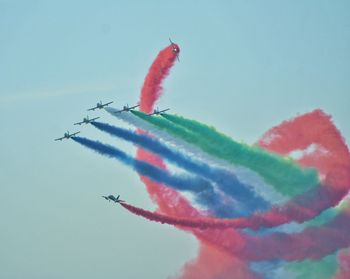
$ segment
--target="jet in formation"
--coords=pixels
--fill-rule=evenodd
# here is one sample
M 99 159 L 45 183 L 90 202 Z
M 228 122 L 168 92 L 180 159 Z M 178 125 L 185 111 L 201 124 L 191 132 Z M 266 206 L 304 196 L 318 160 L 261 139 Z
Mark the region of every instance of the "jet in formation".
M 111 195 L 107 196 L 101 196 L 110 202 L 111 201 L 115 202 L 116 203 L 122 203 L 126 201 L 124 201 L 119 199 L 120 195 L 119 195 L 116 197 L 112 196 L 114 195 Z
M 139 104 L 129 107 L 128 104 L 126 105 L 124 105 L 122 110 L 116 111 L 116 113 L 120 113 L 126 111 L 126 112 L 136 108 L 139 107 Z
M 71 134 L 67 131 L 65 134 L 64 132 L 64 136 L 60 138 L 55 139 L 55 141 L 59 141 L 57 140 L 62 141 L 64 139 L 68 139 L 74 136 L 79 133 L 81 132 L 79 131 L 80 132 L 76 132 L 72 134 Z
M 94 111 L 96 109 L 100 109 L 104 108 L 104 107 L 109 105 L 109 104 L 113 103 L 113 101 L 109 102 L 103 104 L 101 100 L 99 103 L 97 103 L 95 107 L 88 109 L 88 111 Z
M 167 111 L 171 109 L 169 108 L 163 110 L 159 110 L 158 108 L 156 109 L 154 109 L 153 113 L 149 114 L 150 115 L 158 115 Z
M 88 124 L 90 123 L 100 118 L 101 117 L 96 117 L 91 119 L 90 120 L 88 116 L 84 118 L 83 117 L 83 121 L 75 123 L 73 124 L 76 125 Z

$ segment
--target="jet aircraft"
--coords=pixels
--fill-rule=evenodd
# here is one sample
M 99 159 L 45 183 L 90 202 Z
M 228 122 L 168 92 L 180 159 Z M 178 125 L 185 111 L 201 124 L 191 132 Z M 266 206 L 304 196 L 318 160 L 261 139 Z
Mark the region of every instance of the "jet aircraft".
M 122 110 L 116 111 L 116 113 L 120 113 L 125 111 L 129 111 L 138 107 L 139 107 L 139 104 L 135 105 L 131 107 L 128 106 L 128 104 L 126 105 L 124 105 Z
M 84 118 L 83 117 L 83 121 L 75 123 L 73 124 L 76 125 L 81 125 L 85 123 L 86 124 L 88 124 L 96 120 L 97 119 L 101 118 L 100 117 L 96 117 L 91 119 L 90 120 L 88 116 Z
M 88 109 L 88 111 L 94 111 L 96 109 L 100 109 L 104 108 L 104 107 L 109 105 L 109 104 L 113 103 L 113 101 L 103 104 L 102 105 L 102 101 L 98 102 L 100 103 L 97 103 L 95 107 Z
M 111 201 L 115 202 L 116 203 L 122 203 L 126 201 L 124 201 L 119 199 L 120 195 L 119 195 L 116 197 L 112 196 L 114 195 L 111 195 L 107 196 L 101 196 L 110 202 Z
M 177 45 L 169 38 L 169 40 L 171 44 L 172 48 L 172 52 L 176 54 L 177 59 L 179 62 L 179 49 Z
M 153 113 L 149 114 L 150 115 L 158 115 L 167 111 L 171 109 L 169 108 L 163 110 L 159 110 L 158 108 L 156 109 L 154 109 Z
M 62 141 L 64 139 L 68 139 L 81 132 L 79 131 L 80 132 L 76 132 L 72 134 L 71 134 L 67 131 L 68 132 L 64 133 L 64 136 L 60 138 L 55 139 L 55 141 L 59 141 L 57 140 Z

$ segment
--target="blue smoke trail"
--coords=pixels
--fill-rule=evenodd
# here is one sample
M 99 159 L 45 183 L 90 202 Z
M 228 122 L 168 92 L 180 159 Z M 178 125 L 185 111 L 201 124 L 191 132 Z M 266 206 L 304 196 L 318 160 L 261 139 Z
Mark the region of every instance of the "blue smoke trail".
M 242 215 L 247 215 L 258 209 L 263 210 L 267 209 L 269 205 L 264 199 L 258 196 L 246 185 L 242 183 L 231 173 L 223 169 L 215 168 L 210 167 L 208 164 L 192 160 L 187 156 L 168 147 L 157 140 L 146 135 L 137 133 L 129 130 L 113 126 L 105 123 L 97 122 L 92 122 L 91 124 L 102 131 L 131 142 L 172 162 L 190 172 L 197 174 L 214 182 L 218 185 L 219 189 L 233 198 L 240 202 L 241 212 Z M 232 217 L 232 213 L 236 216 L 237 212 L 226 212 L 223 217 Z
M 169 172 L 144 161 L 135 159 L 128 155 L 124 152 L 112 146 L 96 141 L 81 137 L 72 137 L 73 140 L 93 150 L 102 155 L 114 158 L 131 167 L 141 175 L 147 177 L 156 182 L 165 184 L 179 191 L 189 191 L 197 194 L 196 200 L 199 204 L 207 206 L 217 214 L 224 214 L 225 212 L 235 210 L 231 207 L 227 207 L 227 205 L 222 205 L 222 201 L 219 195 L 214 190 L 210 182 L 202 178 L 198 177 L 170 174 Z

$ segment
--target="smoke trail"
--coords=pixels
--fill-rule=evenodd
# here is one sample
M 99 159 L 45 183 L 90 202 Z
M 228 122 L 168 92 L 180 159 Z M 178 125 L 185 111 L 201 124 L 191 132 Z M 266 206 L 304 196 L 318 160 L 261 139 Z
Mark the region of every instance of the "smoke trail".
M 243 165 L 259 173 L 269 183 L 277 190 L 284 194 L 293 196 L 301 193 L 317 185 L 318 181 L 316 169 L 304 169 L 299 167 L 290 159 L 280 157 L 277 155 L 269 153 L 258 147 L 250 147 L 244 144 L 238 143 L 218 133 L 211 128 L 207 127 L 202 129 L 206 125 L 198 123 L 197 130 L 204 130 L 200 133 L 196 133 L 180 126 L 179 123 L 183 123 L 185 120 L 183 117 L 181 122 L 174 124 L 170 121 L 163 118 L 150 116 L 134 110 L 132 113 L 154 125 L 186 141 L 196 145 L 206 152 L 212 155 L 228 161 L 233 164 Z M 212 135 L 208 138 L 212 139 L 216 136 L 216 140 L 213 142 L 207 140 L 207 133 Z M 197 122 L 192 120 L 187 120 L 194 126 Z
M 176 192 L 169 188 L 165 187 L 150 180 L 147 177 L 141 176 L 141 180 L 144 182 L 151 197 L 158 205 L 161 212 L 177 216 L 194 216 L 199 215 L 199 212 L 188 203 L 189 202 Z M 166 75 L 161 73 L 167 73 L 169 69 L 173 64 L 173 59 L 163 59 L 159 54 L 153 64 L 155 69 L 151 68 L 145 80 L 140 98 L 140 110 L 147 113 L 150 113 L 159 95 L 159 89 Z M 146 152 L 141 149 L 138 149 L 137 154 L 137 158 L 150 162 L 160 167 L 165 168 L 165 166 L 161 160 L 151 154 Z M 247 278 L 251 276 L 251 272 L 247 271 L 247 267 L 246 263 L 241 262 L 236 264 L 236 270 L 245 270 L 245 272 L 240 273 Z M 172 49 L 167 46 L 165 56 L 171 56 Z M 207 269 L 211 270 L 211 265 L 207 265 Z M 143 89 L 145 88 L 149 88 L 149 90 Z
M 234 228 L 238 229 L 249 228 L 256 230 L 263 227 L 272 227 L 295 221 L 300 223 L 313 218 L 319 214 L 325 209 L 338 202 L 348 193 L 349 189 L 335 189 L 329 186 L 321 186 L 309 190 L 307 193 L 297 196 L 283 206 L 275 207 L 264 213 L 257 213 L 245 218 L 221 219 L 206 217 L 208 218 L 179 218 L 167 216 L 147 211 L 134 207 L 128 207 L 127 209 L 133 213 L 153 221 L 186 227 L 205 229 L 219 229 Z
M 145 112 L 151 112 L 156 101 L 162 93 L 162 88 L 161 83 L 168 75 L 170 70 L 173 65 L 178 54 L 180 50 L 179 46 L 177 44 L 173 44 L 168 46 L 159 52 L 157 57 L 151 66 L 145 79 L 141 90 L 140 103 L 140 109 Z M 178 50 L 176 53 L 172 51 L 175 46 Z
M 167 52 L 165 54 L 162 50 L 162 55 L 158 55 L 154 62 L 145 79 L 140 96 L 140 110 L 146 113 L 150 113 L 156 101 L 159 96 L 161 85 L 167 75 L 162 73 L 167 73 L 174 63 L 173 49 L 169 46 L 163 50 Z M 199 212 L 182 196 L 171 188 L 165 187 L 162 184 L 156 183 L 145 176 L 141 176 L 141 180 L 145 185 L 153 201 L 157 203 L 160 211 L 168 214 L 182 216 L 194 216 L 199 215 Z M 165 166 L 161 159 L 141 149 L 137 149 L 137 158 L 148 162 L 165 170 Z M 164 57 L 173 57 L 172 59 L 164 59 Z
M 162 183 L 171 187 L 179 191 L 188 191 L 196 194 L 195 201 L 204 206 L 208 207 L 214 214 L 227 216 L 236 210 L 235 204 L 223 204 L 221 194 L 214 190 L 211 184 L 206 180 L 199 177 L 191 176 L 170 174 L 170 173 L 145 161 L 134 159 L 122 151 L 109 145 L 103 144 L 99 142 L 80 137 L 74 137 L 74 140 L 83 145 L 103 155 L 114 158 L 131 167 L 141 175 L 149 178 L 155 182 Z
M 262 138 L 258 141 L 259 145 L 266 149 L 287 155 L 289 153 L 294 150 L 298 150 L 306 149 L 311 144 L 320 144 L 325 148 L 332 151 L 332 153 L 343 154 L 341 153 L 348 154 L 349 152 L 344 140 L 339 131 L 332 122 L 330 116 L 325 114 L 322 110 L 318 109 L 284 122 L 280 125 L 272 128 L 264 134 Z
M 166 132 L 131 114 L 127 113 L 117 113 L 117 109 L 107 107 L 106 111 L 121 120 L 144 131 L 147 131 L 156 137 L 161 139 L 180 151 L 186 153 L 189 157 L 193 157 L 205 162 L 214 168 L 221 168 L 232 175 L 237 177 L 239 181 L 242 181 L 243 183 L 252 187 L 251 191 L 255 192 L 265 200 L 271 203 L 281 203 L 286 201 L 287 199 L 277 192 L 269 185 L 265 183 L 263 179 L 259 175 L 245 167 L 235 167 L 227 162 L 209 155 L 194 145 L 188 143 L 178 138 L 173 137 Z
M 233 169 L 233 166 L 222 160 L 216 159 L 210 156 L 194 145 L 187 143 L 187 142 L 177 138 L 175 138 L 168 133 L 158 128 L 144 120 L 139 118 L 132 114 L 126 113 L 117 113 L 118 110 L 113 108 L 108 107 L 104 109 L 114 116 L 121 120 L 142 130 L 147 131 L 156 137 L 159 138 L 173 146 L 183 151 L 192 155 L 200 160 L 208 162 L 210 165 L 219 166 L 228 169 Z
M 254 237 L 241 234 L 236 235 L 236 241 L 224 244 L 224 249 L 245 260 L 256 261 L 261 261 L 279 258 L 288 261 L 303 260 L 308 258 L 314 260 L 319 259 L 340 249 L 350 245 L 350 234 L 348 233 L 350 228 L 350 210 L 345 210 L 340 213 L 331 221 L 320 227 L 312 227 L 306 228 L 303 232 L 294 234 L 278 233 L 274 233 L 264 236 Z M 152 220 L 157 213 L 153 213 L 137 208 L 123 202 L 122 206 L 131 212 L 135 214 L 141 215 L 150 220 Z M 168 217 L 162 218 L 160 222 L 168 222 Z M 179 221 L 175 225 L 183 226 L 185 223 Z M 200 227 L 203 229 L 207 227 Z
M 295 150 L 304 151 L 303 155 L 298 161 L 303 165 L 316 167 L 322 175 L 326 175 L 334 165 L 344 164 L 350 169 L 349 157 L 350 159 L 350 152 L 339 131 L 332 122 L 330 117 L 320 110 L 316 110 L 300 116 L 288 121 L 283 122 L 282 124 L 271 129 L 257 142 L 265 149 L 283 154 L 288 154 Z M 307 150 L 311 148 L 311 152 Z
M 342 212 L 331 221 L 320 227 L 308 227 L 303 232 L 289 235 L 282 233 L 276 233 L 258 238 L 248 238 L 242 256 L 244 258 L 255 260 L 268 259 L 274 259 L 278 258 L 289 261 L 308 259 L 317 260 L 325 256 L 333 253 L 342 248 L 348 247 L 350 244 L 350 234 L 348 233 L 350 228 L 350 212 L 348 210 Z M 256 251 L 260 251 L 260 254 Z
M 306 260 L 301 262 L 295 262 L 288 264 L 285 268 L 287 271 L 291 271 L 296 274 L 298 279 L 308 279 L 312 278 L 323 279 L 328 279 L 332 277 L 336 272 L 337 266 L 336 256 L 337 255 L 333 254 L 323 258 L 319 261 L 310 260 Z
M 180 195 L 171 189 L 166 187 L 162 187 L 162 185 L 155 183 L 142 175 L 141 180 L 144 182 L 151 197 L 158 205 L 161 212 L 177 216 L 195 216 L 199 215 L 199 212 L 189 204 L 189 202 Z M 158 89 L 166 76 L 164 73 L 173 65 L 173 60 L 162 59 L 162 56 L 158 56 L 152 65 L 157 65 L 158 71 L 153 71 L 152 67 L 147 76 L 144 83 L 140 98 L 140 110 L 146 113 L 150 113 L 156 101 L 159 96 Z M 142 159 L 160 167 L 165 168 L 165 166 L 161 160 L 151 154 L 146 152 L 141 149 L 138 149 L 137 154 L 137 159 Z M 247 263 L 241 262 L 236 264 L 236 270 L 246 270 L 241 272 L 242 276 L 251 277 L 251 272 L 247 271 Z M 172 51 L 168 46 L 166 56 L 170 56 Z M 206 265 L 209 270 L 211 269 L 211 265 Z M 143 89 L 148 87 L 150 92 Z M 150 86 L 146 85 L 150 84 Z
M 182 273 L 178 278 L 187 279 L 225 279 L 232 278 L 243 279 L 241 278 L 250 279 L 262 279 L 261 277 L 249 270 L 249 269 L 246 265 L 242 265 L 242 261 L 231 255 L 225 252 L 217 250 L 205 243 L 201 242 L 200 245 L 197 259 L 191 261 L 184 266 Z
M 103 155 L 113 158 L 117 159 L 121 162 L 131 167 L 140 174 L 148 177 L 154 181 L 168 185 L 173 187 L 177 190 L 184 191 L 197 192 L 201 192 L 207 190 L 211 190 L 211 186 L 210 183 L 203 179 L 187 176 L 180 176 L 172 175 L 165 171 L 146 162 L 139 160 L 134 159 L 122 151 L 116 148 L 109 145 L 103 144 L 97 141 L 93 141 L 85 138 L 79 137 L 72 137 L 73 140 Z
M 155 139 L 143 134 L 138 134 L 134 132 L 104 123 L 98 122 L 92 122 L 91 124 L 97 128 L 112 135 L 132 142 L 133 143 L 170 161 L 192 173 L 199 175 L 216 183 L 220 190 L 241 202 L 243 207 L 243 214 L 246 215 L 253 212 L 257 209 L 263 210 L 268 208 L 267 202 L 253 193 L 247 186 L 243 184 L 232 174 L 222 169 L 212 168 L 207 164 L 195 161 L 183 154 L 175 151 Z M 236 212 L 230 212 L 232 213 L 223 217 L 230 217 L 237 216 Z
M 335 166 L 341 164 L 350 169 L 349 162 L 349 151 L 339 131 L 333 123 L 330 116 L 327 115 L 322 111 L 318 109 L 299 116 L 287 121 L 267 131 L 264 135 L 258 142 L 259 145 L 268 150 L 282 154 L 287 155 L 295 150 L 302 151 L 302 156 L 298 160 L 303 166 L 312 166 L 317 168 L 322 176 L 326 176 Z M 339 256 L 339 270 L 334 278 L 341 279 L 349 278 L 349 272 L 350 268 L 344 273 L 344 269 L 347 265 Z M 336 210 L 330 209 L 319 217 L 307 223 L 310 224 L 319 224 L 320 220 L 323 222 L 323 215 L 328 218 L 335 214 Z M 310 270 L 310 267 L 305 265 L 305 269 Z M 305 275 L 305 279 L 311 277 Z M 325 276 L 319 278 L 331 278 Z M 322 270 L 321 266 L 318 270 Z M 350 260 L 348 265 L 350 266 Z
M 338 256 L 339 266 L 339 268 L 335 276 L 334 275 L 334 279 L 348 279 L 350 270 L 350 250 L 349 248 L 345 250 L 340 252 Z

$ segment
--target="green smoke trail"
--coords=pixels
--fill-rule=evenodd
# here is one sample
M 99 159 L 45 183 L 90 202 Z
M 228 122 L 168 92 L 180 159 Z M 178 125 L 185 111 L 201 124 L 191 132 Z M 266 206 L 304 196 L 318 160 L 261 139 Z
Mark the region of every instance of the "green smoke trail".
M 338 263 L 337 260 L 337 251 L 336 253 L 329 255 L 318 261 L 307 260 L 299 262 L 290 263 L 285 266 L 285 269 L 297 273 L 296 279 L 307 279 L 311 278 L 326 279 L 333 278 L 337 270 Z M 321 226 L 335 217 L 342 210 L 349 207 L 348 202 L 344 202 L 336 207 L 329 208 L 313 219 L 304 223 L 305 227 L 314 226 Z
M 285 269 L 297 273 L 296 279 L 308 279 L 312 278 L 323 279 L 327 279 L 332 278 L 335 274 L 337 270 L 337 258 L 336 253 L 325 257 L 319 261 L 306 260 L 301 262 L 297 262 L 288 264 Z
M 255 171 L 264 177 L 265 181 L 274 186 L 276 190 L 285 195 L 292 196 L 303 193 L 319 183 L 316 169 L 299 167 L 292 159 L 279 156 L 268 152 L 257 146 L 249 146 L 245 144 L 236 142 L 227 136 L 218 132 L 213 128 L 199 122 L 181 117 L 167 114 L 162 117 L 153 117 L 137 111 L 132 111 L 133 114 L 161 129 L 166 131 L 171 134 L 197 146 L 207 153 L 236 165 L 241 165 L 249 168 Z

